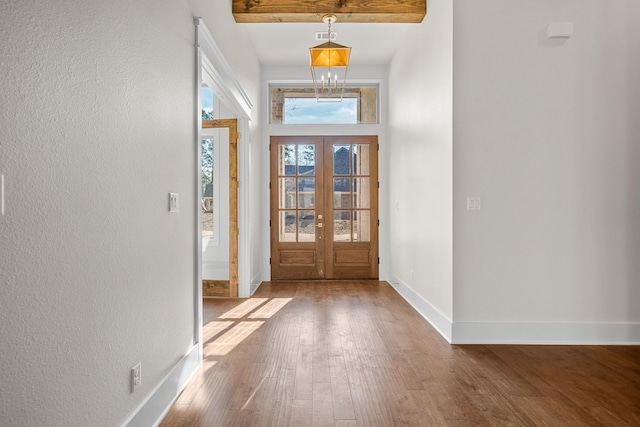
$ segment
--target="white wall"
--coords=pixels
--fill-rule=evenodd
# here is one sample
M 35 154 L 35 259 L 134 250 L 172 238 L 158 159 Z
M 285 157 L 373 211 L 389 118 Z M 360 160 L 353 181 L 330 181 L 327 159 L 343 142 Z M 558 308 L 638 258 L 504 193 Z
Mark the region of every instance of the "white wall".
M 547 0 L 535 1 L 489 0 L 481 2 L 456 0 L 454 7 L 454 322 L 491 322 L 622 323 L 622 336 L 639 341 L 640 303 L 640 199 L 637 185 L 640 180 L 639 124 L 640 74 L 640 7 L 636 0 Z M 575 23 L 575 36 L 565 41 L 550 41 L 544 35 L 547 23 L 567 20 Z M 482 196 L 482 211 L 466 212 L 466 196 Z
M 194 27 L 189 8 L 183 1 L 115 0 L 108 2 L 92 0 L 53 2 L 23 0 L 0 3 L 2 49 L 0 53 L 0 174 L 5 174 L 6 214 L 0 218 L 0 420 L 2 426 L 114 426 L 122 423 L 194 344 L 194 221 L 195 215 L 194 74 Z M 142 387 L 132 395 L 129 389 L 130 368 L 142 361 Z M 180 213 L 168 214 L 168 192 L 180 193 Z
M 450 324 L 453 318 L 452 263 L 452 7 L 450 1 L 430 0 L 428 13 L 423 22 L 413 27 L 407 35 L 407 43 L 393 56 L 389 72 L 389 149 L 391 178 L 390 213 L 391 226 L 390 237 L 390 279 L 395 288 L 425 315 L 446 336 L 450 335 Z

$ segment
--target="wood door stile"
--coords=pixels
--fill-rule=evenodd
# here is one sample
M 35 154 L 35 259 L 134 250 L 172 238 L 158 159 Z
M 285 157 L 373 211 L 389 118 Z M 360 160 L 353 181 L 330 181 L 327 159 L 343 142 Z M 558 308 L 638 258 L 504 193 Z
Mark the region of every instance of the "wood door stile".
M 229 292 L 228 297 L 237 298 L 238 294 L 238 285 L 239 281 L 238 272 L 238 237 L 239 233 L 238 222 L 238 140 L 239 136 L 238 131 L 237 119 L 232 119 L 202 120 L 202 128 L 228 128 L 229 132 Z

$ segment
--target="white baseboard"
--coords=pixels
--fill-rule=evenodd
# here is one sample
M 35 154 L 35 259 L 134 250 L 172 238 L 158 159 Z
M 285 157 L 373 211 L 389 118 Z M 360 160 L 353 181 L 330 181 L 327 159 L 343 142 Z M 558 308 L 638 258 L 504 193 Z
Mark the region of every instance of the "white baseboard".
M 260 280 L 261 274 L 260 270 L 251 280 L 250 287 L 250 295 L 252 296 L 261 284 L 263 282 Z
M 640 345 L 640 323 L 572 323 L 550 322 L 452 322 L 409 286 L 389 271 L 389 282 L 394 289 L 444 337 L 450 344 L 535 344 L 542 345 L 546 344 L 555 345 Z
M 541 344 L 564 345 L 635 345 L 640 344 L 640 323 L 569 323 L 535 322 L 530 323 L 514 322 L 454 322 L 452 344 Z
M 420 314 L 450 343 L 452 342 L 452 322 L 445 316 L 421 296 L 414 291 L 410 286 L 406 284 L 390 271 L 388 274 L 389 282 L 394 289 Z
M 199 368 L 200 364 L 198 346 L 196 343 L 189 351 L 171 370 L 169 373 L 134 412 L 123 425 L 123 427 L 141 427 L 158 426 L 169 410 L 171 406 L 180 393 Z

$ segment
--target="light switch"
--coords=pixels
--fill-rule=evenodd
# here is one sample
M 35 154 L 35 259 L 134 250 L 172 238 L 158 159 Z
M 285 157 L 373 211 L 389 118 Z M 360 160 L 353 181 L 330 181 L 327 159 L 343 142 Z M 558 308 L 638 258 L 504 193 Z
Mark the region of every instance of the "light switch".
M 470 211 L 477 211 L 481 210 L 481 198 L 479 197 L 467 197 L 467 210 Z
M 179 210 L 178 200 L 179 196 L 178 193 L 169 193 L 169 212 L 178 212 Z

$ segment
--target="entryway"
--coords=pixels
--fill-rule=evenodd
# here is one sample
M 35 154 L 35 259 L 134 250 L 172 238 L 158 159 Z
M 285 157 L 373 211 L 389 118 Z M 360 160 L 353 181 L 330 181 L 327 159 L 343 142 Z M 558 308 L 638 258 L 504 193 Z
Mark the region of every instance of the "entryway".
M 271 159 L 270 174 L 271 276 L 272 280 L 283 279 L 378 279 L 378 145 L 377 136 L 272 136 L 270 145 Z

